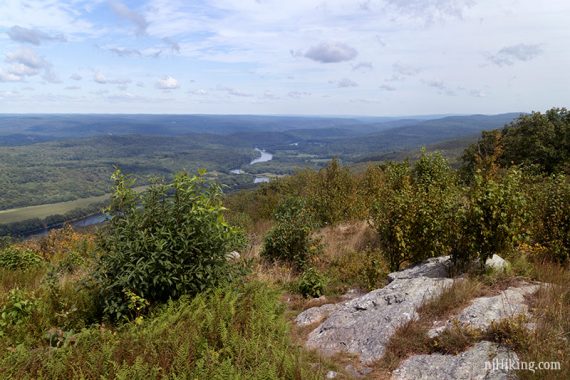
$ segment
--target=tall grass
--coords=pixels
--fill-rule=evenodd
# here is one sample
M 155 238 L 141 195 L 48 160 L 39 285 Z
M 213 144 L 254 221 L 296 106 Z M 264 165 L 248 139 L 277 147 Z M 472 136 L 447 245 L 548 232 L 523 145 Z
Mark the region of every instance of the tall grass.
M 114 330 L 102 326 L 82 330 L 58 348 L 50 347 L 46 344 L 30 347 L 19 346 L 5 352 L 0 360 L 0 377 L 24 379 L 97 379 L 108 378 L 151 379 L 171 378 L 198 379 L 322 379 L 327 370 L 322 363 L 291 343 L 287 322 L 283 315 L 283 306 L 278 300 L 279 294 L 262 283 L 254 282 L 240 287 L 218 289 L 206 294 L 201 294 L 193 299 L 183 299 L 170 303 L 150 316 L 140 325 L 128 324 Z

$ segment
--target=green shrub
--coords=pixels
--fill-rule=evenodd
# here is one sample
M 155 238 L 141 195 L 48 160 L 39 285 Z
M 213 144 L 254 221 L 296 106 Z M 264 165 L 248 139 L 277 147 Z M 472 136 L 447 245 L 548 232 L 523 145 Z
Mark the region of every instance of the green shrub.
M 532 230 L 535 241 L 546 248 L 555 260 L 563 263 L 570 259 L 570 183 L 565 175 L 557 175 L 546 179 L 540 182 L 536 187 L 532 188 L 532 195 L 534 199 L 532 210 L 533 210 L 533 217 Z
M 112 216 L 110 223 L 100 232 L 99 245 L 103 252 L 95 276 L 101 288 L 105 314 L 115 319 L 132 318 L 136 315 L 129 307 L 130 298 L 126 296 L 127 290 L 151 303 L 162 302 L 188 294 L 193 295 L 229 279 L 233 273 L 226 259 L 226 254 L 239 246 L 243 241 L 243 235 L 224 221 L 220 187 L 205 181 L 202 173 L 195 177 L 184 173 L 178 174 L 172 184 L 155 183 L 140 195 L 131 189 L 132 182 L 118 171 L 114 173 L 115 189 L 109 211 Z
M 324 291 L 327 281 L 324 275 L 320 273 L 315 269 L 311 267 L 304 271 L 298 282 L 298 289 L 300 294 L 306 298 L 310 297 L 315 298 L 322 296 L 324 293 Z
M 57 271 L 64 273 L 74 273 L 78 269 L 83 266 L 86 262 L 85 258 L 77 251 L 73 250 L 68 252 L 57 264 Z
M 11 270 L 26 270 L 36 268 L 42 265 L 43 261 L 42 257 L 32 250 L 15 246 L 9 246 L 0 250 L 0 268 L 3 268 Z
M 298 269 L 302 269 L 309 263 L 311 258 L 317 254 L 320 250 L 320 246 L 316 240 L 310 236 L 314 227 L 311 216 L 306 206 L 305 201 L 301 198 L 290 198 L 279 206 L 275 214 L 276 224 L 268 233 L 265 238 L 263 248 L 261 253 L 262 257 L 272 260 L 279 260 L 291 263 Z
M 364 211 L 364 206 L 358 193 L 358 183 L 347 167 L 343 167 L 337 159 L 335 158 L 324 168 L 317 173 L 315 180 L 308 183 L 310 194 L 308 197 L 310 200 L 310 205 L 315 215 L 315 219 L 322 225 L 332 225 L 339 222 L 358 218 L 362 216 Z
M 0 309 L 0 337 L 3 337 L 19 326 L 24 324 L 31 315 L 35 307 L 35 301 L 27 296 L 24 292 L 16 288 L 9 291 L 7 302 Z
M 474 183 L 467 193 L 467 200 L 459 212 L 460 230 L 454 245 L 453 255 L 456 260 L 463 262 L 478 261 L 482 264 L 494 254 L 505 254 L 513 250 L 515 246 L 526 238 L 527 232 L 525 227 L 528 219 L 527 200 L 522 190 L 521 172 L 513 168 L 508 171 L 503 178 L 496 179 L 489 176 L 485 177 L 479 173 L 475 174 Z
M 374 204 L 371 212 L 372 222 L 378 233 L 391 270 L 398 270 L 403 262 L 416 263 L 431 257 L 446 255 L 451 251 L 451 244 L 455 228 L 455 217 L 458 205 L 458 192 L 455 176 L 445 159 L 439 154 L 424 154 L 412 169 L 408 162 L 388 165 L 385 172 L 385 186 L 380 190 L 378 199 Z

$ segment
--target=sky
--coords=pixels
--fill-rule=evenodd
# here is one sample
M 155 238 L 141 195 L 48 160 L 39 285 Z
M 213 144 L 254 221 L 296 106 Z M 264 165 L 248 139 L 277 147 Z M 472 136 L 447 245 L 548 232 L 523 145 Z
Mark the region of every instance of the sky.
M 570 0 L 321 0 L 39 0 L 0 0 L 0 113 L 125 113 L 351 115 L 391 116 L 433 114 L 458 114 L 542 111 L 552 107 L 568 106 L 570 102 Z

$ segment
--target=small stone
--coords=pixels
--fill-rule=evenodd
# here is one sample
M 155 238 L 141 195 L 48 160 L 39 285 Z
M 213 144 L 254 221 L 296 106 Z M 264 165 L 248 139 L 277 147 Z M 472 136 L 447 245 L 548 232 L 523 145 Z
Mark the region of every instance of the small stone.
M 362 378 L 369 374 L 372 370 L 371 368 L 363 366 L 358 368 L 357 368 L 351 364 L 350 364 L 345 367 L 345 371 L 351 376 L 355 378 Z
M 240 259 L 241 257 L 240 253 L 236 251 L 232 251 L 226 255 L 226 260 L 229 261 L 236 261 Z
M 488 269 L 496 270 L 497 271 L 503 271 L 507 269 L 509 265 L 508 262 L 499 256 L 495 254 L 492 257 L 487 259 L 485 263 L 485 267 Z
M 326 379 L 335 379 L 338 375 L 338 373 L 334 371 L 328 371 L 327 376 L 326 374 Z

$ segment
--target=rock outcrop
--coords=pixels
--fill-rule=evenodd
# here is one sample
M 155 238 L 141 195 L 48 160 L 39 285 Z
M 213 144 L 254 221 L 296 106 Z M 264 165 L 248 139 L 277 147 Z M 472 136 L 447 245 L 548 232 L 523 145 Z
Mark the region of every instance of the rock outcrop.
M 535 293 L 539 289 L 539 285 L 529 284 L 524 284 L 518 287 L 511 287 L 503 291 L 498 295 L 495 296 L 475 298 L 471 303 L 456 316 L 445 322 L 439 321 L 435 322 L 433 328 L 428 331 L 428 336 L 433 337 L 438 335 L 447 328 L 451 326 L 454 320 L 458 322 L 460 326 L 470 327 L 477 329 L 484 330 L 491 326 L 492 322 L 523 315 L 529 316 L 528 306 L 525 301 L 525 296 Z
M 404 361 L 398 369 L 393 372 L 392 380 L 430 380 L 434 379 L 445 380 L 500 380 L 513 378 L 513 374 L 509 372 L 509 363 L 518 360 L 517 355 L 494 343 L 483 341 L 478 343 L 466 351 L 457 355 L 444 355 L 440 354 L 424 355 L 416 355 L 411 357 Z
M 310 333 L 306 344 L 308 348 L 317 350 L 326 355 L 333 355 L 339 353 L 357 354 L 363 363 L 369 363 L 381 358 L 384 353 L 386 345 L 398 327 L 417 317 L 417 309 L 425 301 L 440 294 L 444 289 L 452 284 L 453 280 L 447 277 L 450 261 L 449 257 L 433 258 L 426 262 L 403 271 L 390 274 L 389 279 L 393 281 L 387 286 L 338 305 L 334 309 L 326 305 L 322 306 L 317 310 L 309 309 L 298 316 L 298 323 L 307 323 L 322 318 L 327 319 Z M 330 312 L 329 317 L 324 316 Z
M 426 301 L 439 295 L 455 281 L 448 276 L 451 261 L 450 257 L 438 257 L 399 272 L 389 273 L 388 278 L 391 282 L 385 287 L 340 303 L 311 308 L 298 315 L 296 320 L 297 326 L 308 326 L 320 323 L 308 336 L 306 346 L 325 355 L 344 353 L 355 355 L 359 360 L 358 369 L 349 364 L 345 371 L 355 377 L 365 377 L 371 369 L 369 365 L 383 356 L 390 339 L 399 327 L 418 317 L 417 309 Z M 495 380 L 512 378 L 513 374 L 507 369 L 508 362 L 517 360 L 517 355 L 494 343 L 482 341 L 459 355 L 434 354 L 413 356 L 405 360 L 393 374 L 394 380 L 421 379 L 476 379 Z M 509 288 L 494 296 L 474 298 L 468 306 L 447 321 L 436 321 L 428 334 L 433 339 L 447 328 L 456 325 L 485 330 L 494 322 L 520 315 L 528 315 L 529 311 L 525 297 L 537 291 L 541 285 L 525 283 Z M 488 265 L 496 269 L 506 268 L 507 263 L 497 255 Z

